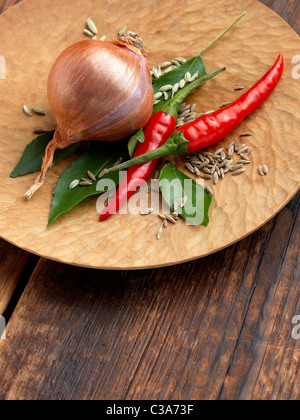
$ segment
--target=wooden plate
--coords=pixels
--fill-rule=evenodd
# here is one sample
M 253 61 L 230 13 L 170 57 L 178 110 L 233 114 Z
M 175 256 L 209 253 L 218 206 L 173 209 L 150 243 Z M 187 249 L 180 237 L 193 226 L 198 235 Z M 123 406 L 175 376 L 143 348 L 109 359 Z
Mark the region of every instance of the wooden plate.
M 300 152 L 300 80 L 292 77 L 292 58 L 300 53 L 299 37 L 281 18 L 256 1 L 214 0 L 181 2 L 170 0 L 164 2 L 129 0 L 125 2 L 104 0 L 69 1 L 63 0 L 51 1 L 26 0 L 10 9 L 0 17 L 0 54 L 6 59 L 6 80 L 1 80 L 0 123 L 0 165 L 1 175 L 0 196 L 0 235 L 9 242 L 36 254 L 66 263 L 95 268 L 124 269 L 157 267 L 191 260 L 220 250 L 248 235 L 268 221 L 289 201 L 299 188 L 300 172 L 299 158 Z M 286 65 L 284 75 L 276 90 L 262 107 L 250 117 L 230 136 L 221 143 L 221 147 L 238 138 L 240 132 L 251 131 L 254 135 L 245 142 L 252 146 L 251 164 L 240 178 L 228 176 L 214 188 L 215 196 L 210 213 L 211 224 L 206 228 L 185 225 L 183 221 L 169 227 L 158 242 L 155 237 L 159 224 L 157 216 L 116 215 L 104 223 L 99 223 L 95 207 L 95 198 L 87 200 L 56 221 L 51 228 L 46 228 L 51 202 L 53 188 L 59 176 L 72 159 L 59 163 L 49 172 L 45 186 L 27 203 L 22 196 L 37 175 L 33 174 L 12 180 L 8 175 L 20 157 L 25 146 L 32 138 L 32 128 L 38 126 L 55 127 L 55 120 L 49 108 L 46 95 L 46 81 L 50 66 L 60 51 L 70 44 L 83 38 L 82 32 L 87 18 L 92 17 L 100 29 L 100 35 L 107 35 L 108 39 L 114 39 L 117 31 L 125 25 L 143 36 L 150 65 L 180 56 L 190 58 L 207 45 L 245 9 L 249 14 L 225 38 L 203 56 L 208 72 L 225 64 L 228 71 L 208 83 L 189 98 L 190 103 L 197 103 L 198 112 L 214 109 L 223 102 L 235 99 L 241 93 L 233 91 L 236 85 L 244 85 L 247 89 L 266 72 L 280 53 L 284 54 Z M 41 106 L 48 111 L 45 118 L 35 116 L 28 118 L 22 112 L 22 104 Z M 269 176 L 261 177 L 256 168 L 265 162 L 270 168 Z

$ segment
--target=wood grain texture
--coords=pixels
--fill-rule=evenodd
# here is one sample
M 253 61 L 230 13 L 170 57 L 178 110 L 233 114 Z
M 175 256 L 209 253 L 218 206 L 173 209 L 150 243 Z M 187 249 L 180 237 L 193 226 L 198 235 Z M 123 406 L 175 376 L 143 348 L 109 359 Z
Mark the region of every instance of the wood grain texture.
M 194 259 L 223 248 L 249 234 L 273 217 L 291 198 L 299 188 L 300 170 L 297 164 L 300 148 L 296 135 L 300 127 L 299 83 L 291 77 L 291 59 L 299 49 L 299 38 L 286 23 L 257 2 L 246 0 L 237 4 L 232 0 L 220 1 L 179 3 L 150 1 L 141 8 L 136 0 L 121 5 L 117 2 L 102 2 L 101 7 L 95 7 L 95 0 L 72 3 L 77 5 L 71 8 L 67 0 L 37 2 L 33 0 L 27 0 L 1 16 L 0 47 L 7 60 L 7 80 L 1 81 L 6 101 L 1 103 L 0 110 L 3 116 L 1 146 L 6 152 L 0 155 L 0 165 L 4 181 L 0 187 L 0 234 L 13 243 L 32 252 L 60 261 L 91 267 L 104 267 L 113 269 L 155 267 Z M 24 202 L 23 195 L 36 175 L 30 175 L 14 180 L 8 177 L 10 171 L 19 158 L 34 126 L 42 120 L 35 117 L 29 119 L 19 111 L 22 103 L 39 105 L 47 109 L 49 115 L 43 120 L 51 129 L 55 123 L 47 104 L 45 88 L 48 71 L 58 51 L 80 38 L 86 16 L 93 9 L 93 17 L 109 39 L 114 39 L 115 28 L 123 27 L 125 18 L 128 26 L 143 34 L 150 65 L 180 55 L 186 55 L 187 47 L 189 56 L 195 55 L 201 47 L 206 45 L 244 9 L 249 12 L 244 21 L 225 39 L 204 55 L 208 70 L 227 64 L 228 71 L 209 83 L 189 99 L 196 102 L 200 111 L 214 108 L 226 100 L 232 100 L 240 94 L 232 90 L 238 83 L 249 87 L 272 65 L 279 52 L 283 52 L 286 59 L 286 72 L 276 91 L 260 109 L 243 123 L 237 131 L 219 145 L 227 145 L 240 131 L 251 131 L 255 134 L 248 142 L 253 148 L 252 165 L 242 177 L 229 177 L 215 187 L 215 198 L 210 214 L 211 222 L 208 228 L 186 227 L 182 221 L 175 227 L 167 230 L 159 242 L 154 238 L 159 225 L 155 215 L 141 219 L 134 215 L 116 216 L 101 224 L 97 223 L 95 200 L 88 200 L 60 219 L 50 229 L 46 228 L 53 188 L 64 167 L 70 163 L 70 159 L 56 165 L 48 176 L 46 184 L 30 202 Z M 256 167 L 263 163 L 270 164 L 269 177 L 259 177 Z M 172 30 L 175 26 L 180 34 L 178 42 L 174 43 Z M 22 21 L 20 29 L 12 34 L 9 27 L 18 25 Z M 30 30 L 30 45 L 25 38 Z M 216 20 L 216 11 L 223 9 L 221 13 Z M 144 18 L 151 12 L 151 21 Z M 175 12 L 170 16 L 170 6 Z
M 300 399 L 298 366 L 300 353 L 300 341 L 291 339 L 292 316 L 300 313 L 299 298 L 299 197 L 297 197 L 273 220 L 253 235 L 217 254 L 187 264 L 147 271 L 122 271 L 114 273 L 73 267 L 41 259 L 13 314 L 7 329 L 7 339 L 0 347 L 2 366 L 0 373 L 0 399 L 7 399 L 200 399 Z

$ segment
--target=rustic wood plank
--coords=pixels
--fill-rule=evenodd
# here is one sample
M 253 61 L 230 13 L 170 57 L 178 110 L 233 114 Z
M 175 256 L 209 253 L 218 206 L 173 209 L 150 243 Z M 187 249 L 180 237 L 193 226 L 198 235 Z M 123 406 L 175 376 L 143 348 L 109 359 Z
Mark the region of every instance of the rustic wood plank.
M 26 270 L 26 267 L 32 266 L 32 262 L 28 264 L 31 259 L 30 254 L 17 248 L 1 239 L 0 240 L 0 315 L 6 316 L 8 322 L 9 314 L 12 309 L 8 310 L 9 305 L 13 305 L 13 302 L 16 302 L 16 296 L 18 295 L 18 291 L 16 291 L 16 288 L 19 284 L 20 288 L 24 285 L 24 281 L 27 281 L 31 273 L 31 270 Z M 15 292 L 15 298 L 12 303 L 12 297 Z M 27 278 L 26 272 L 28 276 Z
M 13 314 L 7 330 L 8 340 L 1 346 L 0 353 L 2 361 L 0 399 L 38 398 L 89 399 L 139 399 L 186 399 L 224 399 L 260 396 L 259 384 L 280 384 L 287 373 L 289 377 L 285 386 L 292 390 L 289 395 L 298 395 L 297 373 L 287 372 L 275 357 L 273 361 L 274 379 L 265 378 L 264 371 L 270 367 L 263 363 L 266 348 L 271 360 L 275 350 L 283 352 L 284 367 L 296 362 L 298 344 L 291 341 L 287 352 L 270 341 L 271 332 L 276 335 L 275 329 L 280 321 L 286 334 L 282 339 L 289 339 L 290 314 L 297 310 L 297 304 L 292 311 L 281 299 L 285 295 L 297 302 L 290 289 L 298 276 L 299 194 L 279 216 L 253 235 L 220 253 L 192 263 L 153 271 L 121 272 L 98 271 L 66 266 L 46 260 L 40 261 Z M 291 246 L 282 267 L 289 237 L 294 227 L 296 231 L 291 239 Z M 282 388 L 276 397 L 285 395 Z

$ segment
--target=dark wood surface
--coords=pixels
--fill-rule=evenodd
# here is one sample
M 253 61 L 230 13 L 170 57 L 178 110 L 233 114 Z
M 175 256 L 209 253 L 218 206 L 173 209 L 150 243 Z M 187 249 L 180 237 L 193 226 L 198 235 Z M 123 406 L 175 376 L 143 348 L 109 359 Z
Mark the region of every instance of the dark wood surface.
M 299 260 L 300 225 L 300 193 L 273 220 L 249 237 L 219 253 L 193 262 L 172 267 L 142 271 L 100 271 L 69 266 L 33 256 L 0 239 L 0 312 L 7 320 L 7 340 L 0 340 L 0 399 L 145 399 L 268 399 L 285 399 L 298 400 L 300 396 L 300 341 L 292 338 L 292 318 L 300 313 Z M 296 0 L 263 0 L 265 4 L 281 16 L 300 34 L 300 2 Z M 0 0 L 0 13 L 15 4 L 16 0 Z

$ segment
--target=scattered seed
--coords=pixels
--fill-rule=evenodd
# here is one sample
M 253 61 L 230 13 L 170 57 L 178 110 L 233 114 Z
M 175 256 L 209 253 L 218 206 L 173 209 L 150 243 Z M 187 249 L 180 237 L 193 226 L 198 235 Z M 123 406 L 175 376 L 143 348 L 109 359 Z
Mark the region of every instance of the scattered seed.
M 162 92 L 172 90 L 173 86 L 169 84 L 170 85 L 165 85 L 160 88 L 159 91 Z
M 235 152 L 238 152 L 240 146 L 240 142 L 237 140 L 234 145 L 234 148 Z
M 201 175 L 200 170 L 196 167 L 194 167 L 194 172 L 196 176 L 200 176 Z
M 219 180 L 219 176 L 217 172 L 214 172 L 213 177 L 213 183 L 216 185 L 217 184 Z
M 224 170 L 222 167 L 220 170 L 220 175 L 223 180 L 224 178 L 224 174 L 225 176 Z
M 153 76 L 157 79 L 159 78 L 159 75 L 157 70 L 156 67 L 153 67 L 151 71 Z
M 231 171 L 232 167 L 230 164 L 228 167 L 227 165 L 224 171 L 225 174 Z
M 154 100 L 153 105 L 156 105 L 160 103 L 160 100 Z
M 238 164 L 234 166 L 233 166 L 231 170 L 232 171 L 234 172 L 235 171 L 242 168 L 243 166 L 243 164 Z
M 233 176 L 239 175 L 245 172 L 247 170 L 243 168 L 241 169 L 236 170 L 233 172 L 232 173 Z
M 205 173 L 210 175 L 211 174 L 211 170 L 209 168 L 205 167 L 203 167 L 202 169 L 203 173 L 204 171 Z
M 224 161 L 226 158 L 226 154 L 222 151 L 220 156 L 221 156 L 222 161 Z
M 154 98 L 155 100 L 160 99 L 163 95 L 163 93 L 161 92 L 157 92 L 154 96 Z
M 171 223 L 174 224 L 176 224 L 176 220 L 170 215 L 166 215 L 166 220 Z
M 98 178 L 99 179 L 100 179 L 109 172 L 108 171 L 107 169 L 104 169 L 99 173 Z
M 181 57 L 175 57 L 175 60 L 180 63 L 182 64 L 186 62 L 187 60 L 185 58 Z
M 188 72 L 187 72 L 184 77 L 184 80 L 187 82 L 189 82 L 191 77 L 191 74 Z
M 245 137 L 252 136 L 252 133 L 250 132 L 245 132 L 243 133 L 242 133 L 238 136 L 242 137 Z
M 166 101 L 167 101 L 169 97 L 167 92 L 163 92 L 165 102 Z
M 177 211 L 178 207 L 178 202 L 175 201 L 173 205 L 174 212 L 175 211 Z
M 196 104 L 193 104 L 191 107 L 191 112 L 194 112 L 196 108 Z
M 248 156 L 245 154 L 244 153 L 240 153 L 240 158 L 241 156 L 242 160 L 249 160 Z
M 264 164 L 262 167 L 262 168 L 264 175 L 267 175 L 269 171 L 268 167 L 266 167 L 268 166 Z
M 101 41 L 105 41 L 106 40 L 106 36 L 105 35 L 100 38 L 98 39 Z
M 91 38 L 94 37 L 94 33 L 93 33 L 89 30 L 88 29 L 84 29 L 83 33 L 89 37 Z
M 266 175 L 265 174 L 262 166 L 259 166 L 258 169 L 259 174 L 262 176 Z
M 182 64 L 179 62 L 175 59 L 173 59 L 172 62 L 176 67 L 178 67 Z
M 181 79 L 179 83 L 179 88 L 182 89 L 185 85 L 185 80 L 183 79 Z
M 162 220 L 166 220 L 166 217 L 163 215 L 162 214 L 158 214 L 158 217 Z
M 29 108 L 25 105 L 23 105 L 23 112 L 28 116 L 32 116 L 32 114 Z
M 96 35 L 98 34 L 98 32 L 97 28 L 95 24 L 91 18 L 88 18 L 86 25 L 87 25 L 88 31 L 89 29 L 91 33 L 92 32 L 95 36 Z
M 71 190 L 78 186 L 80 182 L 78 179 L 76 179 L 72 181 L 69 186 L 69 190 Z
M 172 98 L 177 91 L 178 91 L 179 87 L 179 83 L 176 83 L 172 88 Z
M 209 186 L 205 186 L 205 189 L 207 193 L 213 196 L 214 195 L 213 191 Z
M 154 209 L 153 208 L 150 208 L 146 209 L 140 212 L 141 215 L 148 215 L 153 213 Z
M 161 69 L 163 69 L 168 67 L 173 63 L 169 62 L 165 62 L 160 65 Z
M 163 232 L 163 223 L 162 223 L 156 235 L 157 240 L 159 240 L 160 239 Z
M 246 87 L 242 86 L 237 86 L 233 89 L 236 91 L 239 91 L 244 89 Z
M 194 167 L 188 162 L 185 164 L 186 169 L 193 174 L 195 173 Z
M 250 162 L 251 161 L 242 159 L 237 162 L 239 164 L 244 164 L 242 165 L 246 164 L 250 164 Z
M 192 82 L 197 79 L 197 78 L 199 75 L 199 71 L 198 71 L 190 78 L 190 82 Z
M 224 148 L 221 148 L 217 150 L 214 154 L 215 155 L 220 155 L 221 153 L 222 151 L 223 153 Z
M 119 31 L 118 35 L 121 36 L 125 33 L 126 29 L 126 26 L 125 26 Z
M 34 134 L 43 134 L 47 132 L 47 130 L 42 128 L 35 128 L 33 131 Z
M 94 183 L 92 181 L 88 180 L 83 180 L 79 182 L 79 185 L 82 186 L 90 186 Z
M 219 107 L 219 108 L 223 108 L 231 104 L 231 102 L 226 102 L 222 103 Z
M 210 110 L 206 112 L 202 115 L 207 115 L 215 112 L 215 110 Z
M 166 228 L 167 228 L 168 224 L 168 222 L 166 218 L 163 222 L 163 227 Z
M 224 168 L 226 165 L 227 167 L 228 161 L 225 159 L 220 163 L 218 165 L 219 168 Z
M 38 107 L 32 107 L 32 111 L 37 114 L 40 115 L 44 115 L 42 116 L 46 115 L 46 114 L 45 110 L 42 109 Z
M 233 145 L 229 148 L 228 152 L 228 156 L 230 157 L 233 156 L 234 150 L 234 145 Z
M 237 152 L 239 154 L 244 153 L 247 149 L 248 151 L 248 146 L 244 145 L 240 146 L 240 147 Z
M 201 178 L 209 180 L 212 178 L 210 175 L 206 174 L 202 174 L 201 177 Z
M 96 177 L 94 175 L 91 171 L 87 171 L 87 173 L 89 177 L 92 181 L 96 181 Z

